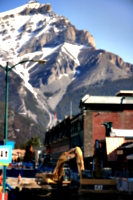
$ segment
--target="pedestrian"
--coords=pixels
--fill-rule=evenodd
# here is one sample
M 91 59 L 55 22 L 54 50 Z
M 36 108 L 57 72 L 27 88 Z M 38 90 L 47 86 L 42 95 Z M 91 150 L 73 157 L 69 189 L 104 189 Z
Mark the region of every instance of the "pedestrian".
M 19 173 L 18 178 L 18 184 L 20 184 L 21 179 L 21 175 Z

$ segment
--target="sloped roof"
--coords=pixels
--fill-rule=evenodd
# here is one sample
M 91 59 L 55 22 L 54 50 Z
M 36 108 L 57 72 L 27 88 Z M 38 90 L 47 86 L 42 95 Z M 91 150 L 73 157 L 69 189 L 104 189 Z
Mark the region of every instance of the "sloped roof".
M 133 90 L 121 90 L 117 92 L 116 95 L 117 96 L 133 96 Z
M 119 137 L 132 138 L 133 138 L 133 129 L 115 129 L 111 128 L 110 136 L 116 137 L 114 136 Z
M 82 104 L 133 104 L 133 97 L 126 97 L 116 96 L 118 97 L 114 96 L 94 96 L 86 95 L 81 99 L 80 104 L 84 103 Z

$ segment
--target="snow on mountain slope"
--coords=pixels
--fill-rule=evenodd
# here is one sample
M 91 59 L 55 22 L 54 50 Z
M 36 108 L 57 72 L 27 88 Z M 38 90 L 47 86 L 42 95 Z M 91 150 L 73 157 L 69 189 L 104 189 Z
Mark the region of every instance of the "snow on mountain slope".
M 66 93 L 70 85 L 73 90 L 80 87 L 98 83 L 98 85 L 102 79 L 104 84 L 104 79 L 115 77 L 115 79 L 119 78 L 127 78 L 132 72 L 132 67 L 126 64 L 118 57 L 102 50 L 96 50 L 94 38 L 88 31 L 82 30 L 77 30 L 75 26 L 72 25 L 66 17 L 60 16 L 53 12 L 50 4 L 39 4 L 38 2 L 30 1 L 30 2 L 18 8 L 0 14 L 0 53 L 1 51 L 0 60 L 1 66 L 6 66 L 6 62 L 9 61 L 9 67 L 23 60 L 28 60 L 32 59 L 41 60 L 46 59 L 47 63 L 43 66 L 37 63 L 27 62 L 21 65 L 16 66 L 13 70 L 22 80 L 21 88 L 17 87 L 18 95 L 22 102 L 16 107 L 12 97 L 12 106 L 19 108 L 21 108 L 21 112 L 25 111 L 33 113 L 33 118 L 38 121 L 34 108 L 37 107 L 41 110 L 45 110 L 49 115 L 50 120 L 48 125 L 52 124 L 54 111 Z M 28 100 L 34 98 L 35 100 L 32 112 L 30 105 L 26 105 L 26 101 L 23 92 L 25 92 L 25 96 L 28 95 L 25 91 L 24 87 L 28 89 L 32 94 Z M 3 80 L 3 74 L 0 72 L 0 80 Z M 120 72 L 122 75 L 118 76 Z
M 1 25 L 0 32 L 2 37 L 0 37 L 0 46 L 5 52 L 9 52 L 10 54 L 10 59 L 12 55 L 12 57 L 11 62 L 15 61 L 15 59 L 19 57 L 19 53 L 18 53 L 22 47 L 24 45 L 29 42 L 30 39 L 35 37 L 37 40 L 43 33 L 43 35 L 47 33 L 53 26 L 56 33 L 57 32 L 61 32 L 65 29 L 63 28 L 57 28 L 54 23 L 55 23 L 63 18 L 59 16 L 54 14 L 54 18 L 49 12 L 45 14 L 36 13 L 38 14 L 28 15 L 27 16 L 18 14 L 28 8 L 38 8 L 42 6 L 38 3 L 36 2 L 34 3 L 29 3 L 22 6 L 13 10 L 2 13 L 0 13 L 1 21 Z M 77 58 L 80 49 L 83 48 L 83 45 L 73 45 L 70 43 L 64 43 L 62 50 L 64 52 L 79 65 L 79 62 Z M 54 48 L 48 47 L 43 47 L 41 52 L 43 53 L 44 57 L 45 57 L 54 52 L 62 44 L 55 46 Z M 5 16 L 10 16 L 8 15 L 12 16 L 13 14 L 13 17 L 8 17 L 5 20 Z M 35 55 L 39 53 L 37 51 L 33 53 L 35 54 Z M 62 26 L 65 27 L 67 26 Z
M 24 4 L 24 5 L 14 9 L 0 13 L 0 17 L 2 17 L 15 14 L 15 15 L 18 14 L 24 10 L 28 8 L 32 9 L 35 8 L 33 9 L 37 9 L 41 6 L 40 5 L 37 1 L 35 2 L 30 2 L 30 1 L 26 4 Z
M 60 38 L 54 41 L 53 45 L 42 45 L 40 49 L 41 50 L 36 50 L 30 51 L 21 55 L 22 49 L 26 50 L 32 40 L 34 40 L 33 45 L 39 41 L 43 36 L 47 41 L 47 37 L 51 37 L 51 30 L 53 30 L 55 36 L 59 36 L 60 34 L 64 34 L 64 31 L 71 25 L 69 21 L 65 18 L 56 14 L 49 9 L 45 12 L 40 11 L 45 9 L 45 4 L 40 5 L 38 2 L 31 2 L 17 8 L 0 14 L 0 19 L 1 23 L 0 32 L 1 35 L 0 40 L 0 48 L 3 53 L 0 59 L 2 66 L 5 66 L 7 60 L 9 63 L 9 67 L 23 60 L 28 60 L 36 58 L 42 60 L 49 57 L 53 56 L 57 51 L 60 56 L 54 58 L 55 62 L 58 62 L 58 66 L 53 67 L 57 68 L 63 64 L 63 59 L 62 54 L 67 56 L 67 63 L 70 59 L 71 70 L 63 71 L 57 70 L 58 72 L 55 79 L 56 83 L 52 84 L 52 81 L 48 88 L 51 88 L 51 83 L 55 91 L 59 89 L 59 92 L 55 92 L 54 101 L 52 97 L 50 101 L 50 99 L 44 96 L 44 99 L 36 87 L 33 86 L 31 78 L 32 76 L 35 81 L 39 70 L 37 63 L 30 63 L 28 62 L 22 65 L 18 65 L 12 70 L 24 81 L 24 85 L 38 100 L 38 104 L 41 101 L 37 98 L 41 98 L 44 105 L 49 105 L 53 111 L 60 100 L 61 100 L 63 95 L 64 95 L 68 85 L 73 81 L 74 75 L 76 71 L 75 68 L 76 66 L 80 65 L 78 58 L 79 52 L 84 48 L 89 48 L 81 43 L 81 45 L 75 41 L 72 45 L 71 41 L 65 42 L 65 38 L 61 43 Z M 26 108 L 25 103 L 23 98 L 22 101 L 22 105 L 20 105 L 20 108 L 24 108 L 24 113 Z M 42 92 L 46 92 L 48 90 L 42 86 Z M 62 88 L 60 84 L 60 81 L 65 83 Z M 50 116 L 50 122 L 51 124 L 51 114 Z M 74 68 L 71 63 L 73 62 Z M 44 69 L 44 73 L 46 73 Z M 50 112 L 47 110 L 48 113 Z M 26 13 L 29 12 L 29 14 Z
M 81 49 L 86 48 L 90 48 L 92 47 L 88 47 L 84 45 L 77 44 L 73 45 L 75 44 L 72 44 L 65 42 L 63 46 L 62 47 L 62 51 L 68 55 L 71 59 L 75 61 L 76 64 L 77 62 L 77 65 L 80 65 L 78 58 L 79 52 L 80 54 Z

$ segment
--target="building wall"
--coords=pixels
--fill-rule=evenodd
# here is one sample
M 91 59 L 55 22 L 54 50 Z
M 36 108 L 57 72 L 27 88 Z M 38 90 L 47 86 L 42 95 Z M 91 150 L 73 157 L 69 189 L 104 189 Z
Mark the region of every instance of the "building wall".
M 84 114 L 84 157 L 91 156 L 93 156 L 93 112 L 90 110 L 85 110 L 83 116 Z
M 100 115 L 98 110 L 97 113 L 95 110 L 93 113 L 93 146 L 94 148 L 95 140 L 97 139 L 101 139 L 105 137 L 105 133 L 106 131 L 105 126 L 101 126 L 102 123 L 109 122 L 113 122 L 113 128 L 120 129 L 133 129 L 133 110 L 124 110 L 123 112 L 119 112 L 103 111 L 105 112 L 100 111 Z M 94 153 L 94 149 L 93 147 L 93 151 Z
M 78 114 L 78 117 L 72 119 L 70 125 L 71 123 L 70 128 L 70 148 L 74 148 L 75 146 L 79 146 L 82 150 L 83 152 L 84 148 L 84 139 L 83 124 L 83 117 L 81 113 L 79 116 Z
M 56 141 L 52 141 L 52 143 L 48 144 L 45 146 L 49 145 L 51 149 L 51 154 L 54 159 L 54 157 L 58 158 L 61 153 L 70 149 L 74 147 L 74 145 L 80 145 L 81 149 L 83 150 L 84 156 L 84 157 L 93 156 L 94 154 L 94 150 L 95 140 L 105 138 L 105 135 L 106 131 L 105 126 L 101 126 L 102 123 L 108 122 L 112 122 L 113 124 L 113 128 L 120 129 L 133 129 L 133 110 L 116 111 L 112 111 L 104 110 L 105 111 L 99 110 L 95 110 L 95 107 L 91 108 L 88 107 L 88 109 L 84 111 L 81 115 L 76 118 L 76 117 L 71 121 L 70 126 L 68 124 L 67 127 L 64 123 L 64 129 L 67 129 L 68 134 L 66 138 L 62 138 L 60 141 L 59 137 Z M 83 127 L 81 128 L 78 124 L 82 124 L 83 121 Z M 107 106 L 109 107 L 107 108 L 113 109 L 114 107 Z M 60 130 L 57 131 L 54 130 L 57 135 L 59 131 Z M 79 138 L 80 143 L 76 143 L 78 142 L 78 136 Z M 101 105 L 99 106 L 100 108 L 98 109 L 101 109 Z M 118 108 L 119 110 L 119 106 L 118 104 Z M 51 134 L 51 132 L 48 133 Z
M 58 159 L 58 158 L 61 154 L 61 153 L 69 150 L 70 148 L 70 142 L 69 138 L 66 138 L 66 139 L 55 142 L 57 143 L 52 143 L 51 146 L 51 157 L 57 159 Z

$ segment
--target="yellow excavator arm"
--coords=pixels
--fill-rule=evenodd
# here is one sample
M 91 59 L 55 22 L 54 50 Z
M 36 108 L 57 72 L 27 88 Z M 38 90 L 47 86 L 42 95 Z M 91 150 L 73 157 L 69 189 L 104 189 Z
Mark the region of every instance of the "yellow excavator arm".
M 53 173 L 46 173 L 36 174 L 36 180 L 40 178 L 40 179 L 44 179 L 41 181 L 45 184 L 55 184 L 61 182 L 61 181 L 63 174 L 64 164 L 68 161 L 74 158 L 76 158 L 76 160 L 78 171 L 81 179 L 82 174 L 82 170 L 84 170 L 84 164 L 82 152 L 80 148 L 78 147 L 76 147 L 72 149 L 67 152 L 63 152 L 60 156 L 58 160 L 55 168 Z
M 61 179 L 63 175 L 63 171 L 64 163 L 76 157 L 76 161 L 78 169 L 79 174 L 81 177 L 81 171 L 84 170 L 84 164 L 82 152 L 80 148 L 78 147 L 76 147 L 72 149 L 67 152 L 62 153 L 58 160 L 55 168 L 53 174 L 53 176 L 57 176 L 59 181 Z
M 71 186 L 72 180 L 70 179 L 65 178 L 65 176 L 63 176 L 63 172 L 66 173 L 64 165 L 66 162 L 74 158 L 76 158 L 76 161 L 79 174 L 80 178 L 80 187 L 79 192 L 84 193 L 92 192 L 101 193 L 106 192 L 104 193 L 110 192 L 108 193 L 116 191 L 117 187 L 116 186 L 116 180 L 109 179 L 105 179 L 104 177 L 100 179 L 98 177 L 98 179 L 91 176 L 90 171 L 84 169 L 84 164 L 82 152 L 80 148 L 79 147 L 75 147 L 67 152 L 62 153 L 59 158 L 57 162 L 56 166 L 53 173 L 37 173 L 36 176 L 36 180 L 37 184 L 39 182 L 43 185 L 51 185 L 52 187 L 52 188 L 60 186 L 60 184 L 63 186 Z

